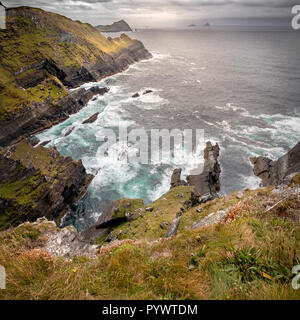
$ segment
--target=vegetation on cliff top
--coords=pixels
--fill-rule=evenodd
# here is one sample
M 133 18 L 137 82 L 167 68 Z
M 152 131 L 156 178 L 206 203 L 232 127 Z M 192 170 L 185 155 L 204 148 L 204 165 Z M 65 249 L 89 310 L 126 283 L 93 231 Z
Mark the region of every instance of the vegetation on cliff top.
M 190 191 L 187 187 L 178 187 L 171 191 L 150 206 L 155 208 L 152 212 L 143 207 L 143 217 L 137 218 L 137 227 L 131 222 L 126 233 L 126 224 L 122 225 L 123 240 L 101 248 L 96 258 L 80 256 L 68 261 L 61 257 L 55 258 L 43 249 L 43 243 L 47 241 L 47 232 L 53 231 L 54 225 L 27 224 L 3 233 L 0 240 L 0 263 L 7 268 L 7 289 L 0 292 L 0 298 L 5 299 L 300 299 L 300 292 L 291 288 L 292 266 L 300 263 L 299 248 L 300 232 L 299 225 L 300 201 L 299 194 L 291 194 L 271 210 L 265 209 L 281 200 L 284 192 L 274 193 L 272 188 L 245 191 L 241 200 L 236 193 L 187 210 L 183 214 L 183 223 L 176 236 L 168 239 L 162 239 L 163 233 L 158 231 L 160 220 L 172 220 Z M 227 206 L 231 207 L 228 217 L 222 224 L 192 231 L 189 226 L 201 217 Z M 154 210 L 161 210 L 166 217 L 158 220 Z M 149 229 L 144 228 L 146 222 Z M 133 227 L 136 233 L 132 235 Z M 196 209 L 202 210 L 199 214 Z
M 32 103 L 47 101 L 51 106 L 59 98 L 66 94 L 67 90 L 61 83 L 55 73 L 55 69 L 50 72 L 39 65 L 43 60 L 48 59 L 61 69 L 70 68 L 80 69 L 84 64 L 96 62 L 105 64 L 106 60 L 123 48 L 127 48 L 133 41 L 125 35 L 115 39 L 106 39 L 99 31 L 89 24 L 75 21 L 60 15 L 29 7 L 8 8 L 7 15 L 7 29 L 0 31 L 0 71 L 1 75 L 0 84 L 0 120 L 9 120 L 19 113 L 24 112 Z

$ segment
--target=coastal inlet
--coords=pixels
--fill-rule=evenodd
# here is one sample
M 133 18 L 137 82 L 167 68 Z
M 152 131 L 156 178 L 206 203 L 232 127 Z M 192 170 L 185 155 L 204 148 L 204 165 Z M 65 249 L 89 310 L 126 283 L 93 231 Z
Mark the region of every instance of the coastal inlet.
M 253 168 L 249 158 L 263 155 L 276 159 L 293 147 L 300 140 L 300 113 L 299 108 L 300 94 L 298 88 L 300 77 L 300 58 L 297 54 L 300 50 L 299 34 L 272 32 L 251 32 L 241 33 L 234 30 L 230 32 L 212 31 L 152 31 L 148 30 L 129 35 L 139 38 L 147 48 L 152 50 L 153 58 L 133 65 L 126 71 L 107 78 L 97 83 L 88 83 L 82 86 L 88 88 L 95 86 L 110 87 L 109 93 L 89 102 L 88 106 L 62 123 L 37 135 L 41 142 L 50 140 L 46 147 L 55 145 L 61 154 L 72 156 L 75 160 L 81 158 L 88 172 L 96 175 L 87 192 L 85 197 L 74 205 L 66 223 L 74 223 L 79 230 L 85 229 L 94 223 L 110 201 L 122 198 L 142 198 L 146 204 L 156 199 L 168 190 L 174 165 L 129 165 L 117 160 L 119 156 L 129 151 L 125 145 L 111 145 L 111 154 L 115 154 L 114 159 L 98 158 L 96 153 L 101 143 L 95 137 L 104 128 L 111 128 L 116 131 L 119 126 L 129 126 L 129 128 L 160 129 L 204 129 L 206 141 L 218 142 L 220 146 L 221 182 L 221 196 L 247 187 L 254 188 L 259 185 L 259 179 L 253 175 Z M 190 156 L 190 161 L 181 173 L 184 178 L 199 160 Z M 97 113 L 97 119 L 92 123 L 81 123 Z M 224 48 L 235 48 L 235 50 L 219 50 L 220 46 Z M 142 95 L 145 90 L 152 90 L 149 94 Z M 293 80 L 289 75 L 293 68 Z M 71 134 L 66 135 L 72 129 Z

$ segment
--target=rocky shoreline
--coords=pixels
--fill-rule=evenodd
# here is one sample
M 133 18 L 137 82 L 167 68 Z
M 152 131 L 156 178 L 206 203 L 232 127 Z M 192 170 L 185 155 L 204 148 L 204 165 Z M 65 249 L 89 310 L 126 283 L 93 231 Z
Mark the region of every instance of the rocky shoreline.
M 0 71 L 7 76 L 0 85 L 0 92 L 3 96 L 0 106 L 0 146 L 7 146 L 31 134 L 45 129 L 66 119 L 69 115 L 78 111 L 91 99 L 96 95 L 102 95 L 107 92 L 108 88 L 79 89 L 72 92 L 68 89 L 74 89 L 85 83 L 98 81 L 108 76 L 124 71 L 132 64 L 144 59 L 148 59 L 152 56 L 140 41 L 130 39 L 127 35 L 123 34 L 118 38 L 109 40 L 100 34 L 96 29 L 89 25 L 74 21 L 65 17 L 34 8 L 25 7 L 7 9 L 7 30 L 0 30 Z M 28 50 L 34 52 L 31 56 L 20 51 L 27 49 L 21 42 L 30 33 L 33 39 L 31 43 L 26 43 Z M 20 50 L 12 52 L 15 42 L 20 43 Z M 17 61 L 12 64 L 11 55 Z M 28 55 L 26 64 L 24 62 L 24 56 Z M 90 35 L 86 36 L 87 28 Z M 27 24 L 24 29 L 24 20 Z M 89 51 L 87 55 L 85 48 Z
M 0 145 L 3 147 L 16 143 L 31 135 L 51 127 L 67 119 L 72 114 L 76 113 L 81 109 L 96 95 L 103 95 L 109 91 L 109 88 L 93 87 L 87 90 L 85 89 L 79 89 L 69 93 L 64 97 L 60 98 L 58 102 L 54 106 L 50 106 L 48 101 L 38 104 L 34 104 L 23 114 L 6 122 L 2 122 L 0 128 Z
M 25 221 L 34 221 L 41 216 L 54 221 L 59 225 L 63 216 L 69 211 L 70 205 L 84 195 L 94 176 L 87 174 L 81 160 L 75 162 L 69 157 L 62 157 L 55 148 L 44 148 L 50 141 L 37 146 L 37 141 L 28 143 L 27 139 L 30 135 L 46 129 L 65 120 L 70 116 L 86 106 L 89 101 L 97 96 L 106 94 L 110 88 L 93 87 L 89 89 L 76 88 L 85 83 L 98 81 L 108 76 L 124 71 L 132 64 L 144 59 L 150 59 L 151 55 L 140 41 L 130 39 L 127 35 L 123 34 L 118 38 L 106 38 L 96 29 L 90 25 L 39 9 L 27 7 L 7 8 L 7 28 L 0 31 L 0 71 L 3 76 L 0 80 L 0 170 L 1 177 L 0 188 L 0 230 L 16 226 Z M 86 122 L 96 121 L 96 114 Z M 19 50 L 14 49 L 17 44 Z

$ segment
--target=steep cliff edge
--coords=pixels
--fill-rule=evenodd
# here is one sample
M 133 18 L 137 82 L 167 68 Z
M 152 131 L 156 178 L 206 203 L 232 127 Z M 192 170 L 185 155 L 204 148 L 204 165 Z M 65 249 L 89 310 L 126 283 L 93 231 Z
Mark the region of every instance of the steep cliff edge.
M 23 141 L 0 152 L 0 172 L 1 176 L 0 187 L 0 230 L 17 225 L 25 221 L 33 221 L 40 217 L 44 216 L 51 220 L 55 220 L 59 224 L 62 217 L 69 209 L 69 205 L 84 194 L 93 177 L 92 175 L 86 173 L 85 169 L 81 161 L 74 161 L 69 157 L 62 157 L 55 148 L 33 147 L 26 141 Z
M 113 230 L 106 242 L 100 241 L 101 247 L 88 242 L 71 227 L 59 229 L 51 222 L 41 219 L 33 223 L 27 223 L 0 233 L 0 262 L 7 270 L 7 290 L 0 290 L 0 299 L 170 299 L 174 300 L 199 299 L 213 299 L 240 300 L 249 299 L 300 299 L 299 290 L 294 290 L 291 284 L 293 266 L 299 264 L 300 258 L 299 246 L 300 190 L 299 184 L 294 184 L 288 187 L 280 188 L 271 187 L 254 190 L 244 190 L 242 197 L 236 193 L 190 208 L 183 212 L 181 218 L 177 216 L 191 192 L 192 187 L 182 186 L 173 188 L 166 194 L 149 206 L 142 206 L 133 221 L 125 221 Z M 170 227 L 175 225 L 180 220 L 176 236 L 165 238 Z
M 70 108 L 75 96 L 67 89 L 77 87 L 86 82 L 99 80 L 110 75 L 124 70 L 131 64 L 140 60 L 150 58 L 151 54 L 147 51 L 141 42 L 131 39 L 124 34 L 114 39 L 107 39 L 95 28 L 88 24 L 75 21 L 60 15 L 29 7 L 19 7 L 7 9 L 7 29 L 0 31 L 0 71 L 1 75 L 0 84 L 0 145 L 6 145 L 21 134 L 16 129 L 22 127 L 28 133 L 32 128 L 32 122 L 47 121 L 47 114 L 60 113 L 66 112 L 62 107 L 66 102 Z M 18 123 L 17 127 L 11 123 Z

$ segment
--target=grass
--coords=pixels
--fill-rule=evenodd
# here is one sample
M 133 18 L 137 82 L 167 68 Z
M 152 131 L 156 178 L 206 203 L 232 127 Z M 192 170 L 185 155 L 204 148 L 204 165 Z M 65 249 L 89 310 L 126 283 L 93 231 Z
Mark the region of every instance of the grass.
M 172 219 L 190 192 L 189 188 L 177 187 L 151 205 L 155 209 L 151 212 L 144 211 L 143 216 L 137 219 L 136 233 L 132 239 L 126 237 L 115 245 L 109 245 L 101 249 L 95 259 L 84 257 L 75 258 L 71 261 L 52 257 L 43 250 L 43 245 L 45 230 L 40 230 L 41 226 L 29 224 L 6 232 L 0 236 L 0 264 L 7 268 L 7 289 L 0 292 L 0 298 L 5 299 L 296 299 L 300 299 L 300 292 L 292 288 L 291 283 L 292 276 L 291 271 L 293 266 L 300 263 L 299 246 L 300 235 L 299 222 L 295 221 L 295 216 L 299 217 L 299 196 L 293 196 L 280 206 L 267 213 L 265 209 L 268 202 L 277 202 L 276 196 L 270 193 L 271 189 L 263 189 L 245 192 L 243 199 L 236 203 L 232 195 L 226 198 L 233 207 L 234 216 L 224 223 L 216 226 L 198 230 L 191 230 L 187 227 L 194 221 L 191 217 L 187 218 L 185 224 L 176 237 L 168 239 L 159 239 L 164 234 L 157 225 L 162 218 L 153 217 L 155 210 L 164 210 L 167 217 Z M 224 206 L 224 197 L 201 206 L 208 212 Z M 145 231 L 143 225 L 146 221 L 153 230 Z M 193 209 L 184 211 L 183 215 L 193 216 Z M 133 222 L 128 230 L 133 231 Z M 185 192 L 184 197 L 176 195 Z

